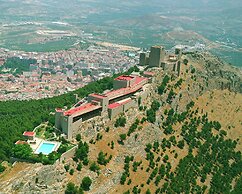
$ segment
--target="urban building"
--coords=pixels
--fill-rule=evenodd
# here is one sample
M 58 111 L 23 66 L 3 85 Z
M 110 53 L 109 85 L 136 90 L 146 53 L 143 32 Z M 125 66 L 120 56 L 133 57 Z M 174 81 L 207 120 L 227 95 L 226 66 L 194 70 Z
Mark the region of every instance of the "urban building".
M 131 56 L 127 55 L 127 51 L 109 46 L 105 48 L 103 46 L 91 45 L 88 49 L 82 50 L 76 48 L 54 52 L 39 52 L 11 51 L 0 48 L 0 101 L 17 100 L 25 100 L 47 98 L 60 95 L 81 88 L 89 83 L 103 78 L 112 76 L 114 74 L 126 71 L 133 66 L 138 63 L 139 57 L 131 53 Z M 35 59 L 30 61 L 29 68 L 24 68 L 24 72 L 20 71 L 17 75 L 14 67 L 8 69 L 6 61 L 18 57 L 20 60 L 25 59 Z

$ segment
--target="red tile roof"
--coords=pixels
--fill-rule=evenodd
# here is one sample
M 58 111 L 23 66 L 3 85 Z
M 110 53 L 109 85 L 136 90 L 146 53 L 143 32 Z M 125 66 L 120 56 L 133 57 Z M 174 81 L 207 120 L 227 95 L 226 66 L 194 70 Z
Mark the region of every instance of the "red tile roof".
M 91 103 L 86 103 L 88 104 L 85 104 L 76 108 L 68 110 L 69 111 L 64 112 L 65 117 L 66 116 L 70 116 L 74 114 L 75 113 L 79 112 L 83 112 L 87 110 L 92 111 L 90 110 L 94 110 L 101 107 L 96 105 L 95 105 Z
M 142 82 L 149 79 L 141 77 L 136 77 L 136 80 L 134 85 L 131 86 L 133 87 L 123 88 L 119 89 L 110 91 L 104 94 L 109 97 L 109 101 L 111 99 L 113 99 L 117 97 L 129 94 L 134 92 L 140 89 L 140 87 L 141 89 L 143 85 L 141 85 L 141 81 Z
M 15 144 L 17 145 L 24 144 L 29 144 L 25 141 L 18 140 Z
M 62 112 L 63 111 L 62 108 L 56 108 L 56 110 L 55 108 L 56 112 Z
M 127 98 L 129 99 L 123 100 L 119 102 L 117 102 L 121 105 L 127 104 L 129 102 L 133 100 L 131 98 Z
M 131 86 L 133 87 L 123 88 L 119 89 L 110 91 L 104 94 L 91 94 L 90 96 L 102 98 L 108 97 L 110 101 L 111 100 L 114 99 L 118 97 L 122 96 L 135 92 L 140 89 L 145 84 L 141 83 L 148 80 L 148 79 L 143 77 L 135 76 L 128 76 L 125 75 L 117 77 L 116 80 L 128 80 L 135 79 L 135 83 Z M 96 109 L 101 108 L 101 106 L 96 105 L 92 103 L 89 103 L 82 105 L 73 109 L 66 111 L 64 113 L 65 116 L 70 116 L 76 113 L 89 112 Z M 123 101 L 119 103 L 114 103 L 109 105 L 108 108 L 112 109 L 122 105 L 123 104 L 128 103 L 125 101 Z M 57 111 L 60 111 L 58 108 Z
M 136 77 L 135 84 L 133 85 L 137 85 L 141 83 L 142 81 L 147 80 L 147 78 L 141 77 Z
M 105 98 L 107 96 L 103 95 L 94 93 L 89 95 L 95 97 L 100 98 Z
M 129 98 L 128 99 L 122 100 L 118 102 L 113 103 L 108 106 L 109 109 L 113 109 L 123 105 L 133 100 Z
M 129 81 L 135 78 L 133 76 L 129 76 L 123 75 L 118 77 L 114 80 L 122 80 Z
M 112 103 L 114 104 L 110 104 L 108 107 L 109 109 L 113 109 L 118 107 L 122 105 L 118 103 Z
M 145 73 L 144 71 L 144 75 L 154 76 L 156 74 L 153 72 L 146 71 Z
M 116 95 L 122 93 L 122 95 L 125 91 L 126 90 L 128 89 L 126 88 L 120 88 L 122 89 L 113 90 L 106 93 L 104 94 L 109 97 L 110 97 L 114 95 Z
M 30 137 L 35 136 L 35 132 L 27 131 L 26 130 L 23 134 L 23 136 L 27 136 Z

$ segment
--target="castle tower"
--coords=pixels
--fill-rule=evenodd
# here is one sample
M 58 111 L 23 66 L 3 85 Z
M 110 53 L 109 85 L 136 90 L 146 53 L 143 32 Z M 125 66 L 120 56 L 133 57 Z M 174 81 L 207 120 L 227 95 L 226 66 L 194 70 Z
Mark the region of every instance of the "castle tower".
M 57 129 L 61 129 L 61 118 L 63 115 L 63 110 L 61 108 L 57 108 L 55 114 L 55 126 Z
M 149 62 L 149 66 L 152 67 L 161 67 L 161 62 L 163 62 L 165 57 L 165 51 L 163 47 L 161 46 L 152 46 L 151 49 Z
M 175 73 L 176 69 L 177 63 L 175 63 L 174 62 L 172 71 L 174 71 Z
M 182 47 L 178 45 L 178 46 L 175 47 L 175 53 L 177 56 L 179 61 L 181 59 L 182 53 Z
M 139 64 L 140 66 L 144 66 L 148 65 L 148 62 L 149 58 L 147 53 L 140 53 Z
M 179 60 L 177 63 L 177 70 L 178 76 L 180 76 L 181 68 L 181 62 Z

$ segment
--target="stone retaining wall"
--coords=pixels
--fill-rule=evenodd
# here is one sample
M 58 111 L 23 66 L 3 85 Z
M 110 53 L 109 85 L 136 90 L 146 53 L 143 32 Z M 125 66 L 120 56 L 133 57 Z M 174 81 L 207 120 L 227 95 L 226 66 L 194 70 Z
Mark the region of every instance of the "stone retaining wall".
M 76 151 L 78 147 L 79 146 L 74 146 L 74 147 L 61 155 L 60 159 L 55 162 L 62 162 L 63 161 L 71 158 L 74 157 Z

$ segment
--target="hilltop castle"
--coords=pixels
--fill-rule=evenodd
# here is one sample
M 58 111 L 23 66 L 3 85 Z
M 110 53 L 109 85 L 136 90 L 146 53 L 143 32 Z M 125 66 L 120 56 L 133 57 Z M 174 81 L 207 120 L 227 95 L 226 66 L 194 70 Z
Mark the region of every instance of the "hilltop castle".
M 136 107 L 138 103 L 138 98 L 146 98 L 148 94 L 148 90 L 146 85 L 148 84 L 148 78 L 137 76 L 130 76 L 122 75 L 114 80 L 114 88 L 112 91 L 108 91 L 102 94 L 96 94 L 94 93 L 89 95 L 87 102 L 77 107 L 75 107 L 69 110 L 64 110 L 60 108 L 56 109 L 55 118 L 55 127 L 62 130 L 66 134 L 68 139 L 72 139 L 74 131 L 78 130 L 78 129 L 82 122 L 95 117 L 96 116 L 101 116 L 107 113 L 110 119 L 112 119 L 119 114 L 124 112 L 132 107 Z
M 146 52 L 140 53 L 139 65 L 142 66 L 147 66 L 151 68 L 154 67 L 162 68 L 164 70 L 170 70 L 176 72 L 178 76 L 180 75 L 181 67 L 181 58 L 182 50 L 178 45 L 175 49 L 175 53 L 167 53 L 164 48 L 165 47 L 159 46 L 152 46 L 150 50 L 150 52 Z
M 154 76 L 154 72 L 144 72 L 144 76 L 130 75 L 122 75 L 115 79 L 113 85 L 114 85 L 113 90 L 104 92 L 103 94 L 98 94 L 94 93 L 89 95 L 86 102 L 82 104 L 72 108 L 69 110 L 64 110 L 60 108 L 56 108 L 55 119 L 55 127 L 60 130 L 67 135 L 67 139 L 72 139 L 74 135 L 78 130 L 83 122 L 97 116 L 103 116 L 107 115 L 111 119 L 133 107 L 138 107 L 138 99 L 142 100 L 146 99 L 150 91 L 149 86 L 152 81 L 152 77 Z M 145 66 L 163 68 L 163 70 L 169 70 L 175 71 L 179 76 L 181 67 L 180 58 L 181 53 L 180 49 L 176 50 L 175 54 L 167 54 L 163 47 L 159 46 L 152 46 L 150 52 L 151 53 L 140 53 L 140 66 Z

